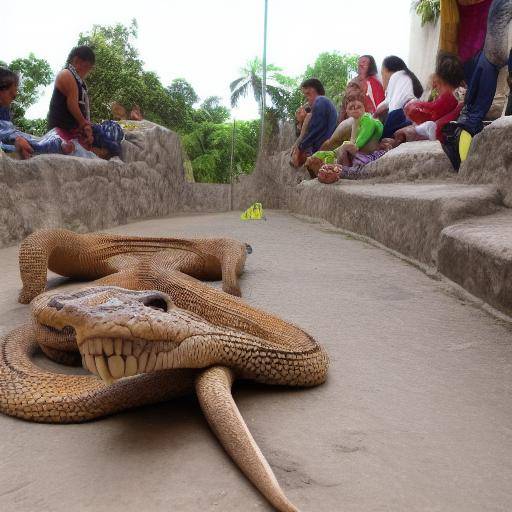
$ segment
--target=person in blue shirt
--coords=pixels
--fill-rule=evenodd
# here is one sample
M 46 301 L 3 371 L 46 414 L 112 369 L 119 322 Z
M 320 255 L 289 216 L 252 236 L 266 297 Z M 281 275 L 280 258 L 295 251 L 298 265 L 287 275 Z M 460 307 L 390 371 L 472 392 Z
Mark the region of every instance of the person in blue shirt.
M 11 104 L 17 96 L 19 83 L 19 79 L 18 75 L 9 69 L 0 67 L 0 150 L 10 153 L 18 152 L 21 158 L 28 158 L 34 154 L 53 153 L 70 154 L 74 149 L 74 144 L 65 142 L 54 134 L 48 134 L 41 139 L 37 139 L 30 135 L 19 131 L 12 121 L 10 109 Z
M 309 156 L 318 151 L 324 142 L 330 138 L 337 126 L 337 112 L 334 105 L 325 95 L 325 90 L 321 82 L 315 78 L 310 78 L 301 83 L 301 89 L 307 101 L 311 107 L 311 118 L 307 127 L 307 131 L 298 146 L 299 150 Z

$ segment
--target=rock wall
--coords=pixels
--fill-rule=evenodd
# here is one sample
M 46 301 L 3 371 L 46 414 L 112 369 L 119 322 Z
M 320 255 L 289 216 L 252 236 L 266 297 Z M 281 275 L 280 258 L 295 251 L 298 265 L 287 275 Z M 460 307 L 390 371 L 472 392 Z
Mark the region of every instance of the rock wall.
M 182 211 L 191 212 L 225 211 L 230 209 L 230 186 L 213 184 L 199 184 L 187 181 L 185 177 L 181 144 L 176 134 L 162 127 L 145 121 L 140 123 L 133 123 L 137 128 L 133 131 L 128 131 L 123 146 L 122 159 L 114 158 L 109 161 L 84 159 L 58 155 L 41 155 L 25 161 L 15 160 L 0 152 L 0 247 L 16 243 L 36 229 L 62 227 L 82 232 L 98 230 L 146 217 L 159 217 Z
M 503 202 L 508 208 L 512 207 L 512 116 L 500 118 L 492 123 L 474 138 L 467 160 L 463 163 L 459 172 L 459 178 L 462 182 L 471 183 L 492 183 L 496 184 L 503 197 Z

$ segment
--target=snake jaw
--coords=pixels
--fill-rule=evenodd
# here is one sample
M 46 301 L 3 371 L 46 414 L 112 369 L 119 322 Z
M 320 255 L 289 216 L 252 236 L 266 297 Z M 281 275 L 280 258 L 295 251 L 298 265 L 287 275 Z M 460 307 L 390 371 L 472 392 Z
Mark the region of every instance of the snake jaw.
M 90 288 L 76 293 L 47 295 L 44 299 L 39 300 L 33 311 L 36 327 L 43 339 L 51 333 L 56 338 L 61 337 L 61 343 L 67 342 L 67 350 L 78 348 L 82 359 L 82 365 L 107 383 L 134 375 L 169 369 L 203 367 L 211 364 L 211 360 L 197 355 L 200 351 L 196 346 L 213 327 L 199 316 L 176 307 L 165 293 L 153 291 L 133 291 L 111 286 Z M 74 339 L 70 341 L 70 332 Z

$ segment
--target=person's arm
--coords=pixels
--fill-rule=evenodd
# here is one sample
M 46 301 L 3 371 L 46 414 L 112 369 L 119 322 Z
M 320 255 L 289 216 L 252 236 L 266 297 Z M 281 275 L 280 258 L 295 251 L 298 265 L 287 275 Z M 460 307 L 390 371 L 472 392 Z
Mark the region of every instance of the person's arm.
M 302 150 L 308 148 L 321 134 L 324 128 L 325 120 L 327 113 L 327 106 L 325 101 L 321 101 L 317 98 L 312 110 L 307 132 L 303 140 L 300 142 L 298 147 Z
M 390 78 L 387 87 L 385 94 L 385 99 L 378 105 L 375 114 L 374 112 L 374 117 L 378 117 L 384 113 L 389 110 L 389 106 L 393 97 L 396 93 L 396 73 L 393 73 Z
M 378 117 L 386 112 L 389 108 L 389 103 L 387 99 L 386 99 L 380 103 L 377 107 L 375 112 L 373 115 L 374 117 Z
M 89 126 L 90 122 L 84 117 L 79 107 L 78 88 L 76 81 L 72 74 L 69 70 L 65 69 L 58 74 L 55 85 L 60 92 L 66 97 L 66 104 L 69 111 L 78 123 L 80 129 L 83 130 L 85 126 Z
M 373 98 L 376 106 L 379 106 L 385 99 L 385 95 L 384 90 L 382 84 L 378 78 L 374 76 L 372 77 L 371 78 L 371 82 Z

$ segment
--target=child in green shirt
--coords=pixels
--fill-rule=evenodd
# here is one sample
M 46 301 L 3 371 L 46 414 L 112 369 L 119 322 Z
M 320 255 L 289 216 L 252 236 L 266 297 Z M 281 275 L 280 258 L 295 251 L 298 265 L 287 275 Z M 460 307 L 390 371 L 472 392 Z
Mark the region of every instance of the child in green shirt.
M 363 95 L 355 95 L 349 97 L 346 104 L 346 112 L 353 121 L 352 126 L 352 133 L 350 141 L 345 141 L 341 146 L 336 149 L 337 159 L 340 164 L 351 166 L 351 159 L 357 152 L 370 153 L 376 150 L 383 132 L 383 125 L 380 120 L 373 118 L 371 114 L 365 112 L 364 99 Z

